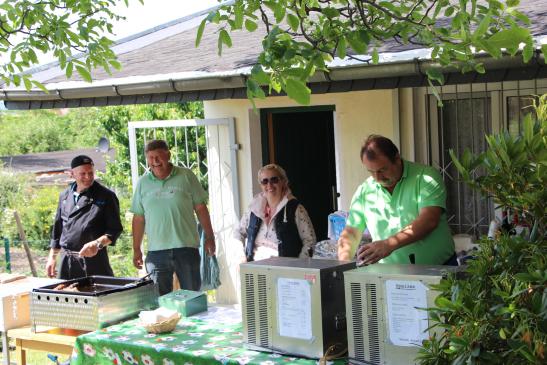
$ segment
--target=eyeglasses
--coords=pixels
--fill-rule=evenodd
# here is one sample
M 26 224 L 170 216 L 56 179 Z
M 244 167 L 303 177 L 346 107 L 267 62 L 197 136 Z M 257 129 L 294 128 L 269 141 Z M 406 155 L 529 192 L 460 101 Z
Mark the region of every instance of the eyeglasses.
M 269 178 L 265 178 L 261 180 L 260 179 L 260 184 L 265 186 L 266 185 L 269 183 L 273 184 L 277 184 L 280 182 L 280 178 L 277 176 L 273 176 Z

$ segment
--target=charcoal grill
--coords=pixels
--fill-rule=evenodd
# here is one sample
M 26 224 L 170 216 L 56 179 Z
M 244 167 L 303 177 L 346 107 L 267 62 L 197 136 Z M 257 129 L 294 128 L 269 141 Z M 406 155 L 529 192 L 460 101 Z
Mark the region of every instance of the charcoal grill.
M 60 282 L 67 286 L 75 283 L 81 291 L 67 291 L 55 289 L 60 283 L 50 285 L 34 289 L 31 294 L 31 326 L 34 331 L 38 325 L 93 331 L 135 316 L 142 310 L 149 310 L 157 308 L 158 292 L 157 286 L 150 279 L 128 278 L 121 278 L 102 276 L 88 276 L 83 278 L 76 279 Z

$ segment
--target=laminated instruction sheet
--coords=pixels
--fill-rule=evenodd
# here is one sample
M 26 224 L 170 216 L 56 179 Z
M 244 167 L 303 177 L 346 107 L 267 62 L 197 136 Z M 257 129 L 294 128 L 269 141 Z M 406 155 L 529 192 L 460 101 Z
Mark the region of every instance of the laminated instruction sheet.
M 277 281 L 277 310 L 279 335 L 282 336 L 307 340 L 312 340 L 311 297 L 311 287 L 307 280 L 298 279 L 280 278 Z
M 428 314 L 425 308 L 427 308 L 427 287 L 419 281 L 386 280 L 385 285 L 386 291 L 388 322 L 388 339 L 393 345 L 404 346 L 414 346 L 421 345 L 423 340 L 428 339 L 428 333 L 424 331 L 428 328 Z

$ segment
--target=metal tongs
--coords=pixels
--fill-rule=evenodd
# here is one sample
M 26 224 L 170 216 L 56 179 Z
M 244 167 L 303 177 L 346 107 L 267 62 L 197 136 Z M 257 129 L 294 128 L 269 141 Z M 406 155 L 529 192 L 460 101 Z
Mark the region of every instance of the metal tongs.
M 152 274 L 153 273 L 148 273 L 148 274 L 140 278 L 135 281 L 125 284 L 124 287 L 135 286 L 136 286 L 146 281 Z

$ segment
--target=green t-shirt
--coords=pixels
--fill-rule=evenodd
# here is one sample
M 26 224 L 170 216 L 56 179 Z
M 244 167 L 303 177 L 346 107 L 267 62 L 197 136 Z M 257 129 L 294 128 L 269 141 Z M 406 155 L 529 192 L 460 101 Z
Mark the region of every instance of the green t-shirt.
M 367 227 L 374 241 L 385 239 L 399 232 L 417 218 L 421 208 L 432 206 L 442 207 L 443 211 L 438 226 L 428 235 L 422 239 L 393 251 L 389 256 L 379 262 L 384 263 L 410 263 L 409 254 L 415 254 L 415 264 L 444 264 L 454 253 L 454 243 L 446 220 L 446 188 L 438 171 L 432 167 L 410 162 L 403 160 L 403 173 L 392 194 L 370 177 L 359 187 L 353 196 L 346 225 L 358 230 L 360 235 Z
M 207 203 L 207 195 L 194 174 L 189 169 L 173 166 L 171 173 L 165 180 L 159 180 L 150 172 L 145 173 L 138 181 L 133 197 L 130 211 L 137 215 L 143 215 L 145 219 L 145 230 L 148 240 L 148 250 L 153 251 L 184 247 L 199 247 L 199 239 L 196 220 L 194 213 L 194 206 Z

